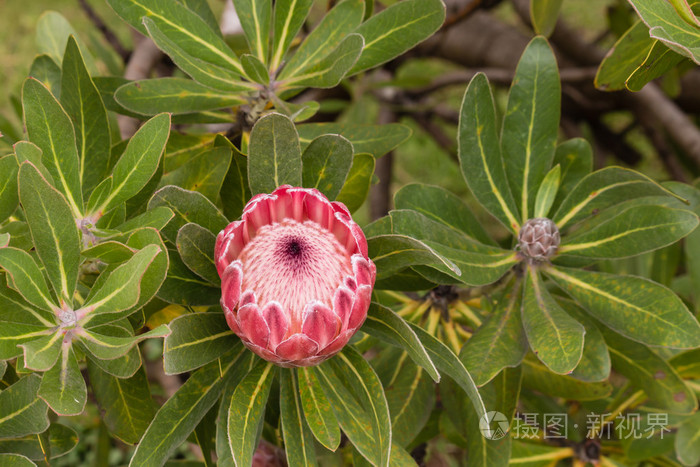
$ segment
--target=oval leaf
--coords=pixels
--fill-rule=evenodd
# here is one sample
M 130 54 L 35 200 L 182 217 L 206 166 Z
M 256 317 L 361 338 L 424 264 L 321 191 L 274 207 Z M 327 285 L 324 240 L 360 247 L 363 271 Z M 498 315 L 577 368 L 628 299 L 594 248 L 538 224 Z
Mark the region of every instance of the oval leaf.
M 669 289 L 644 278 L 632 276 L 624 276 L 559 267 L 555 268 L 546 268 L 546 274 L 586 309 L 592 315 L 614 330 L 631 339 L 650 345 L 666 346 L 676 348 L 691 348 L 700 345 L 700 325 L 681 300 Z
M 251 132 L 248 159 L 248 178 L 252 194 L 265 193 L 270 193 L 280 186 L 286 184 L 297 187 L 302 185 L 301 150 L 299 144 L 297 132 L 293 123 L 286 117 L 280 114 L 272 113 L 258 120 Z

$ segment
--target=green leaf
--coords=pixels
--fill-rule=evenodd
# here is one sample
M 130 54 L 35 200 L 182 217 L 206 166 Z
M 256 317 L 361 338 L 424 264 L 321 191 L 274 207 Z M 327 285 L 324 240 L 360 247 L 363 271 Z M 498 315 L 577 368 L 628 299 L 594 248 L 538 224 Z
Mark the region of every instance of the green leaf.
M 478 387 L 485 385 L 506 367 L 517 367 L 522 361 L 529 348 L 527 338 L 523 328 L 521 313 L 521 301 L 522 297 L 521 282 L 507 284 L 502 295 L 496 299 L 494 308 L 489 316 L 466 343 L 460 352 L 459 358 L 467 369 Z
M 37 395 L 49 405 L 53 411 L 60 415 L 77 415 L 83 411 L 87 400 L 87 388 L 79 367 L 78 362 L 70 341 L 62 342 L 60 357 L 54 366 L 44 373 Z
M 693 60 L 696 64 L 700 64 L 700 29 L 695 25 L 691 25 L 678 15 L 673 6 L 667 2 L 657 2 L 650 0 L 629 0 L 642 20 L 649 28 L 649 33 L 651 37 L 659 40 L 676 52 Z
M 698 5 L 695 3 L 691 6 L 688 0 L 670 0 L 678 15 L 682 17 L 687 23 L 693 26 L 700 26 L 700 21 L 695 15 L 692 8 Z
M 437 253 L 434 249 L 419 240 L 403 235 L 378 235 L 368 239 L 369 255 L 377 267 L 378 274 L 377 279 L 385 278 L 409 266 L 420 265 L 427 265 L 438 268 L 442 272 L 448 271 L 458 276 L 462 273 L 453 262 Z
M 240 63 L 234 53 L 225 42 L 220 33 L 215 32 L 205 20 L 196 13 L 179 2 L 164 2 L 160 0 L 108 0 L 108 3 L 120 17 L 143 34 L 147 34 L 147 30 L 142 23 L 142 18 L 146 16 L 151 19 L 166 37 L 181 48 L 188 54 L 204 61 L 230 69 L 240 74 L 242 70 Z
M 560 375 L 553 373 L 540 363 L 525 359 L 522 366 L 523 372 L 523 386 L 553 397 L 559 397 L 567 399 L 584 401 L 601 399 L 611 394 L 613 389 L 612 385 L 607 381 L 599 382 L 584 382 L 568 375 Z
M 182 260 L 189 269 L 197 275 L 213 284 L 218 285 L 221 283 L 216 267 L 214 257 L 214 252 L 216 240 L 216 236 L 208 230 L 193 223 L 187 223 L 178 232 L 176 243 L 178 251 Z
M 271 0 L 234 0 L 234 4 L 241 26 L 243 30 L 251 52 L 263 63 L 268 63 L 270 27 L 272 12 L 272 4 Z
M 44 315 L 26 302 L 22 296 L 9 287 L 2 287 L 0 290 L 0 309 L 2 309 L 2 317 L 0 317 L 0 321 L 11 323 L 25 324 L 47 328 L 51 328 L 56 325 L 55 316 L 52 312 Z M 0 275 L 0 281 L 7 281 L 6 275 Z M 9 331 L 6 335 L 12 335 Z
M 293 123 L 286 117 L 280 114 L 272 113 L 258 120 L 251 132 L 248 159 L 248 178 L 252 194 L 265 193 L 270 193 L 280 186 L 286 184 L 293 186 L 301 186 L 302 180 L 301 150 L 299 145 L 297 132 Z
M 98 259 L 108 264 L 125 262 L 132 257 L 134 253 L 132 249 L 122 243 L 114 241 L 104 241 L 92 247 L 84 250 L 80 253 L 83 257 L 93 259 Z
M 260 359 L 253 368 L 237 386 L 233 394 L 229 408 L 228 417 L 228 433 L 231 452 L 236 465 L 241 466 L 252 465 L 253 455 L 256 448 L 261 424 L 264 419 L 264 412 L 272 383 L 275 374 L 273 364 Z
M 551 35 L 555 27 L 559 14 L 563 0 L 537 0 L 530 3 L 530 18 L 534 29 L 536 33 L 549 37 Z
M 211 363 L 193 373 L 190 377 L 178 390 L 159 410 L 140 441 L 130 462 L 129 466 L 162 465 L 195 428 L 201 420 L 219 399 L 243 350 L 231 360 L 227 360 L 225 365 L 219 361 Z
M 643 390 L 650 398 L 646 405 L 669 411 L 673 413 L 690 413 L 696 410 L 698 404 L 694 393 L 684 382 L 672 366 L 644 345 L 627 339 L 605 327 L 601 326 L 601 331 L 609 348 L 612 364 L 615 370 L 627 377 L 635 387 Z
M 108 360 L 101 360 L 94 358 L 91 354 L 87 353 L 87 355 L 89 362 L 109 374 L 121 379 L 130 378 L 136 374 L 142 363 L 141 356 L 139 349 L 136 345 L 124 356 L 116 359 Z
M 51 294 L 45 281 L 42 273 L 32 256 L 20 249 L 10 247 L 0 248 L 0 266 L 9 274 L 8 285 L 18 291 L 27 302 L 42 310 L 37 312 L 45 324 L 54 322 L 54 312 L 59 309 L 54 303 Z
M 76 142 L 80 164 L 80 177 L 83 193 L 86 197 L 99 182 L 106 176 L 110 155 L 111 138 L 109 124 L 106 111 L 99 93 L 91 78 L 75 38 L 71 36 L 68 40 L 65 54 L 63 59 L 61 89 L 61 103 L 72 120 L 76 133 Z
M 37 253 L 46 269 L 48 277 L 61 303 L 71 304 L 77 283 L 80 261 L 80 241 L 77 228 L 70 207 L 61 194 L 48 183 L 31 163 L 23 163 L 19 171 L 19 197 L 24 209 Z
M 338 448 L 341 439 L 338 423 L 331 406 L 325 395 L 320 382 L 316 374 L 312 369 L 303 367 L 298 369 L 299 390 L 304 416 L 309 427 L 318 441 L 329 450 L 334 451 Z
M 426 424 L 434 407 L 436 398 L 435 386 L 425 370 L 413 363 L 406 352 L 398 348 L 384 349 L 373 363 L 378 375 L 381 379 L 391 416 L 392 440 L 392 459 L 394 453 L 395 445 L 407 446 L 411 443 Z
M 613 47 L 600 64 L 594 82 L 597 88 L 604 91 L 612 91 L 625 89 L 625 85 L 629 77 L 645 60 L 655 41 L 650 38 L 648 29 L 644 23 L 639 21 L 629 28 L 617 41 Z
M 418 265 L 415 270 L 430 280 L 438 282 L 447 281 L 451 283 L 463 283 L 471 285 L 482 285 L 491 283 L 497 280 L 518 261 L 513 252 L 483 245 L 466 236 L 462 233 L 430 219 L 415 211 L 405 210 L 391 211 L 388 218 L 384 218 L 372 224 L 365 229 L 368 236 L 373 237 L 386 232 L 414 238 L 423 238 L 423 244 L 455 265 L 458 271 L 446 269 L 440 265 L 432 266 L 440 271 L 439 276 L 427 268 Z M 451 276 L 451 280 L 445 277 L 445 274 Z
M 80 337 L 82 343 L 92 355 L 101 360 L 109 360 L 121 357 L 125 355 L 137 344 L 145 339 L 152 338 L 164 337 L 171 333 L 167 325 L 163 324 L 151 330 L 137 336 L 119 337 L 102 334 L 100 328 L 89 330 L 82 329 L 76 331 L 76 335 Z
M 631 339 L 650 345 L 666 346 L 674 348 L 690 348 L 700 345 L 700 325 L 680 299 L 669 289 L 644 278 L 632 276 L 624 276 L 559 267 L 550 267 L 545 270 L 546 274 L 586 309 L 592 315 L 614 330 Z
M 275 3 L 274 12 L 274 37 L 270 63 L 270 69 L 274 70 L 278 69 L 293 40 L 303 25 L 306 18 L 313 4 L 313 0 L 280 0 Z
M 158 232 L 152 228 L 142 228 L 131 233 L 127 241 L 127 245 L 134 249 L 143 249 L 151 245 L 155 245 L 160 249 L 144 274 L 140 286 L 140 292 L 138 302 L 132 309 L 132 311 L 137 309 L 147 304 L 156 294 L 165 280 L 169 264 L 169 257 L 164 243 Z
M 503 124 L 501 139 L 505 170 L 515 201 L 519 206 L 522 223 L 533 217 L 533 212 L 537 190 L 551 166 L 555 151 L 560 114 L 560 103 L 561 89 L 556 60 L 553 52 L 546 39 L 537 36 L 528 45 L 519 62 L 509 96 L 508 105 Z
M 512 423 L 521 387 L 521 368 L 503 370 L 480 391 L 484 398 L 489 410 L 499 412 L 504 415 L 506 419 L 495 420 L 496 414 L 489 412 L 485 419 L 464 398 L 460 390 L 453 380 L 447 378 L 441 386 L 441 396 L 443 400 L 445 416 L 450 420 L 460 434 L 466 438 L 466 445 L 470 454 L 469 465 L 484 467 L 508 466 L 511 453 L 511 435 L 507 433 L 501 437 L 504 425 L 508 428 Z M 497 439 L 488 439 L 482 429 L 487 427 L 491 429 L 492 437 Z M 484 426 L 482 420 L 492 421 Z
M 352 165 L 346 179 L 345 183 L 335 199 L 345 204 L 348 209 L 353 212 L 360 208 L 368 196 L 373 174 L 374 174 L 375 160 L 371 154 L 363 153 L 356 153 L 353 158 Z
M 179 254 L 171 251 L 170 256 L 170 264 L 168 270 L 167 277 L 158 291 L 158 297 L 162 300 L 171 303 L 190 306 L 213 306 L 219 304 L 221 296 L 221 288 L 213 285 L 192 272 L 182 261 Z
M 404 125 L 396 123 L 384 125 L 329 123 L 311 123 L 298 125 L 299 138 L 303 150 L 317 137 L 326 134 L 338 134 L 349 140 L 353 145 L 356 156 L 361 153 L 370 153 L 375 159 L 387 153 L 409 138 L 411 134 L 411 129 Z M 347 1 L 340 4 L 352 3 Z
M 22 349 L 17 347 L 18 345 L 44 335 L 51 333 L 50 328 L 35 325 L 9 321 L 0 321 L 0 361 L 12 359 L 22 354 Z
M 550 210 L 556 211 L 563 200 L 580 180 L 591 172 L 593 164 L 593 154 L 592 149 L 588 141 L 582 138 L 573 138 L 558 145 L 555 154 L 553 164 L 560 166 L 561 170 L 559 188 L 553 205 Z
M 74 449 L 78 442 L 78 435 L 72 428 L 58 423 L 53 423 L 45 433 L 37 435 L 28 435 L 24 437 L 18 438 L 0 440 L 0 452 L 11 452 L 20 454 L 32 460 L 39 461 L 45 461 L 47 453 L 51 460 L 63 456 Z M 46 439 L 42 438 L 45 434 L 48 438 L 49 446 L 45 445 Z M 15 466 L 18 464 L 9 464 Z M 1 460 L 0 465 L 3 465 Z
M 362 356 L 350 347 L 346 347 L 337 357 L 316 368 L 319 379 L 325 382 L 324 391 L 331 403 L 337 418 L 344 432 L 362 455 L 374 465 L 381 466 L 388 465 L 391 447 L 391 434 L 390 415 L 380 380 Z
M 153 19 L 144 16 L 143 24 L 156 45 L 171 58 L 176 65 L 196 81 L 206 86 L 225 92 L 232 93 L 256 90 L 256 85 L 240 80 L 238 73 L 203 60 L 198 57 L 187 52 L 177 43 L 173 41 L 161 30 Z
M 642 205 L 632 207 L 589 230 L 576 232 L 573 236 L 567 237 L 558 250 L 558 254 L 572 254 L 576 256 L 581 256 L 597 258 L 620 258 L 637 255 L 673 244 L 693 231 L 698 226 L 698 217 L 690 211 L 670 208 L 664 206 Z
M 32 163 L 49 182 L 51 184 L 55 186 L 54 180 L 42 162 L 42 150 L 34 144 L 28 141 L 19 141 L 12 147 L 14 148 L 18 163 L 21 165 L 24 161 L 28 161 Z
M 421 341 L 435 365 L 440 371 L 454 380 L 465 392 L 471 401 L 479 419 L 486 413 L 484 403 L 471 376 L 458 357 L 444 344 L 418 326 L 411 323 L 410 325 Z
M 30 78 L 25 81 L 22 91 L 22 101 L 27 132 L 30 140 L 43 151 L 43 164 L 48 170 L 56 184 L 57 189 L 64 194 L 76 218 L 80 217 L 83 204 L 80 175 L 80 163 L 76 145 L 75 132 L 70 118 L 62 107 L 45 86 L 35 79 Z
M 609 167 L 595 172 L 587 176 L 580 181 L 565 199 L 552 217 L 560 230 L 583 219 L 595 214 L 604 209 L 618 204 L 622 200 L 629 200 L 642 197 L 653 196 L 675 196 L 674 194 L 641 173 L 619 167 Z
M 233 394 L 240 381 L 245 377 L 259 359 L 254 353 L 246 350 L 242 350 L 242 357 L 236 362 L 236 366 L 232 371 L 233 373 L 228 377 L 219 406 L 216 422 L 216 443 L 217 465 L 223 467 L 235 467 L 231 450 L 229 446 L 228 431 L 228 413 Z
M 483 255 L 493 254 L 498 255 L 510 252 L 497 247 L 487 246 L 479 243 L 459 230 L 450 227 L 439 221 L 433 220 L 429 217 L 413 210 L 392 210 L 387 217 L 381 219 L 367 226 L 365 230 L 368 236 L 372 236 L 387 233 L 391 233 L 419 238 L 429 244 L 436 244 L 470 253 L 479 253 Z
M 162 206 L 170 208 L 175 216 L 162 231 L 163 235 L 175 244 L 179 229 L 184 225 L 191 222 L 201 226 L 213 233 L 217 233 L 228 225 L 228 221 L 221 213 L 214 204 L 201 194 L 196 192 L 188 191 L 176 186 L 167 186 L 160 189 L 155 193 L 148 203 L 149 210 Z
M 583 326 L 567 314 L 550 295 L 534 267 L 528 267 L 524 288 L 522 311 L 522 321 L 530 346 L 538 358 L 552 371 L 559 374 L 569 374 L 578 364 L 582 356 L 585 330 Z
M 305 39 L 281 71 L 278 79 L 282 80 L 299 75 L 303 71 L 317 63 L 335 49 L 346 36 L 354 31 L 362 22 L 364 10 L 364 0 L 347 0 L 338 4 L 326 14 L 318 25 Z
M 655 41 L 645 60 L 639 66 L 628 78 L 625 84 L 626 88 L 631 91 L 639 91 L 649 82 L 663 75 L 683 61 L 687 59 L 671 50 L 659 41 Z
M 35 56 L 30 68 L 29 77 L 35 78 L 46 86 L 57 99 L 60 99 L 61 85 L 61 67 L 48 55 L 43 54 Z
M 18 196 L 18 186 L 17 175 L 19 168 L 17 158 L 11 154 L 0 158 L 0 222 L 4 221 L 12 215 L 16 209 L 19 201 Z
M 257 58 L 253 55 L 247 54 L 241 55 L 241 63 L 246 74 L 251 80 L 264 86 L 268 86 L 270 83 L 270 76 L 268 71 L 264 64 Z
M 136 372 L 134 376 L 126 379 L 117 378 L 102 370 L 90 360 L 88 360 L 88 370 L 91 387 L 99 405 L 102 409 L 103 415 L 102 419 L 113 435 L 128 444 L 136 444 L 141 438 L 156 414 L 156 407 L 152 399 L 146 374 L 143 368 Z
M 223 183 L 220 192 L 225 216 L 231 219 L 237 219 L 242 213 L 243 208 L 251 197 L 247 176 L 247 158 L 225 138 L 220 139 L 227 141 L 232 149 L 233 153 L 230 166 Z
M 696 442 L 700 434 L 700 413 L 695 413 L 679 425 L 675 440 L 675 445 L 676 455 L 678 459 L 683 465 L 688 466 L 697 465 L 700 461 L 700 445 Z
M 216 147 L 204 151 L 192 157 L 185 163 L 177 169 L 171 172 L 164 174 L 160 182 L 159 186 L 176 185 L 188 190 L 200 192 L 210 200 L 216 202 L 230 164 L 232 156 L 230 149 L 222 147 Z
M 441 187 L 415 183 L 406 185 L 399 189 L 394 196 L 394 205 L 397 210 L 414 210 L 431 219 L 441 223 L 482 243 L 495 246 L 495 243 L 485 231 L 468 206 L 460 198 Z
M 48 408 L 45 402 L 36 396 L 42 379 L 34 373 L 24 377 L 0 393 L 0 438 L 10 438 L 19 437 L 30 434 L 43 433 L 49 426 L 49 421 L 47 415 Z
M 68 40 L 71 35 L 77 38 L 77 34 L 75 30 L 66 19 L 60 13 L 53 11 L 45 11 L 38 19 L 36 31 L 36 42 L 39 53 L 48 55 L 57 65 L 62 63 L 64 53 Z M 80 40 L 76 40 L 85 58 L 87 67 L 91 74 L 96 74 L 97 70 L 94 60 L 87 50 L 86 46 Z
M 465 93 L 461 108 L 458 138 L 458 154 L 463 175 L 473 195 L 485 208 L 510 230 L 517 234 L 520 225 L 516 217 L 518 211 L 509 187 L 505 171 L 496 126 L 496 117 L 493 96 L 487 78 L 479 72 L 471 81 Z
M 5 467 L 28 467 L 35 466 L 37 465 L 25 456 L 17 454 L 0 454 L 0 466 Z
M 89 297 L 80 310 L 76 313 L 84 326 L 97 316 L 101 314 L 116 314 L 115 319 L 132 309 L 139 301 L 141 290 L 141 283 L 147 270 L 158 254 L 162 251 L 158 245 L 148 245 L 133 255 L 131 259 L 114 270 L 101 285 L 101 287 Z
M 95 211 L 103 213 L 123 203 L 138 193 L 149 181 L 157 169 L 169 135 L 170 127 L 170 114 L 161 114 L 154 117 L 144 124 L 130 140 L 126 148 L 113 169 L 111 189 L 105 199 L 100 202 L 99 206 L 94 207 Z
M 335 200 L 343 187 L 345 183 L 353 163 L 353 146 L 348 140 L 341 136 L 328 134 L 317 137 L 304 151 L 302 155 L 302 162 L 303 170 L 302 175 L 304 187 L 318 189 L 331 200 Z
M 454 264 L 461 275 L 457 275 L 452 271 L 440 265 L 433 265 L 429 268 L 420 265 L 414 268 L 418 273 L 430 280 L 440 283 L 442 279 L 446 279 L 445 275 L 451 276 L 453 282 L 474 286 L 479 286 L 493 283 L 499 279 L 518 262 L 517 256 L 512 252 L 474 253 L 447 246 L 431 241 L 425 241 L 424 244 L 431 248 L 436 253 Z M 436 276 L 431 268 L 439 271 Z
M 537 193 L 535 204 L 534 218 L 546 217 L 550 210 L 557 194 L 559 188 L 561 167 L 557 165 L 549 171 L 542 181 Z
M 162 206 L 151 209 L 144 213 L 132 218 L 124 223 L 117 226 L 115 230 L 124 233 L 130 233 L 143 228 L 152 228 L 158 230 L 160 230 L 167 225 L 169 221 L 173 219 L 174 215 L 173 211 L 167 207 Z
M 241 95 L 215 90 L 188 79 L 167 77 L 142 80 L 127 83 L 118 88 L 114 95 L 116 102 L 125 108 L 140 115 L 153 115 L 163 112 L 169 112 L 175 115 L 187 114 L 195 112 L 222 109 L 242 104 L 246 102 Z
M 26 368 L 38 371 L 44 371 L 48 370 L 55 365 L 61 351 L 61 347 L 63 339 L 63 333 L 59 330 L 32 341 L 26 342 L 20 345 L 23 349 L 24 361 L 24 365 Z
M 364 40 L 362 36 L 358 34 L 350 34 L 329 54 L 318 62 L 295 75 L 284 80 L 279 83 L 281 89 L 301 87 L 332 88 L 339 84 L 356 62 L 363 52 Z
M 313 436 L 304 418 L 299 393 L 299 387 L 295 369 L 288 369 L 280 368 L 280 405 L 281 423 L 287 460 L 288 464 L 295 465 L 313 466 L 317 465 Z
M 557 301 L 562 308 L 571 316 L 584 326 L 585 330 L 585 337 L 582 357 L 576 368 L 571 374 L 571 376 L 582 381 L 589 382 L 596 382 L 605 381 L 610 375 L 611 364 L 609 352 L 603 336 L 597 325 L 591 317 L 581 308 L 571 301 L 558 297 Z
M 377 66 L 397 57 L 432 35 L 443 24 L 445 17 L 445 6 L 441 0 L 405 0 L 389 7 L 367 20 L 355 31 L 363 36 L 365 40 L 365 46 L 360 58 L 352 69 L 350 74 L 355 74 Z
M 232 349 L 237 349 L 241 344 L 228 326 L 223 313 L 191 313 L 180 316 L 171 321 L 169 325 L 171 332 L 164 340 L 163 360 L 164 370 L 167 374 L 176 374 L 194 370 L 218 358 Z
M 406 322 L 390 309 L 373 301 L 370 306 L 364 326 L 362 331 L 384 340 L 397 347 L 404 350 L 416 364 L 425 369 L 432 379 L 436 382 L 440 382 L 440 376 L 438 372 L 423 346 L 415 333 Z

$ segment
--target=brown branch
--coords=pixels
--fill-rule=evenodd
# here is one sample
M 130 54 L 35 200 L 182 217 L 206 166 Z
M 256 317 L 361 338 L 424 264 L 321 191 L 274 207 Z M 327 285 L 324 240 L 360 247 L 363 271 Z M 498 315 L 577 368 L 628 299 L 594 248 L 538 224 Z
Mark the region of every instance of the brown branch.
M 442 30 L 446 30 L 457 24 L 461 22 L 468 17 L 482 5 L 482 0 L 471 0 L 462 6 L 453 14 L 447 16 L 444 23 L 443 22 Z
M 700 131 L 691 119 L 672 101 L 663 92 L 655 83 L 649 83 L 639 92 L 628 95 L 632 106 L 639 115 L 646 114 L 656 120 L 657 124 L 663 127 L 670 136 L 696 164 L 700 165 Z
M 87 0 L 77 0 L 86 15 L 103 35 L 106 40 L 123 60 L 126 61 L 129 57 L 130 53 L 124 46 L 116 35 L 104 22 L 94 10 Z
M 658 154 L 666 169 L 673 179 L 685 183 L 689 181 L 682 166 L 678 160 L 675 154 L 669 146 L 664 132 L 660 127 L 655 119 L 650 115 L 643 113 L 639 113 L 639 123 L 655 147 Z

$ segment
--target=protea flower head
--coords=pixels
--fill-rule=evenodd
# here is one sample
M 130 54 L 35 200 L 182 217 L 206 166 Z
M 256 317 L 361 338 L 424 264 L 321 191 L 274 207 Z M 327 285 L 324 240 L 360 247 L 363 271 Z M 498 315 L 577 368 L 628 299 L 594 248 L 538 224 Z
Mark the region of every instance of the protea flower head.
M 545 261 L 552 257 L 556 252 L 560 243 L 560 234 L 555 223 L 547 218 L 534 218 L 528 220 L 521 228 L 518 236 L 520 252 L 524 257 L 536 262 Z
M 215 253 L 217 270 L 222 280 L 222 306 L 229 326 L 242 340 L 247 347 L 263 358 L 285 367 L 316 365 L 341 350 L 365 320 L 376 275 L 376 268 L 369 258 L 365 236 L 342 203 L 329 201 L 320 191 L 283 185 L 270 194 L 259 194 L 252 198 L 244 209 L 241 220 L 229 224 L 217 237 Z

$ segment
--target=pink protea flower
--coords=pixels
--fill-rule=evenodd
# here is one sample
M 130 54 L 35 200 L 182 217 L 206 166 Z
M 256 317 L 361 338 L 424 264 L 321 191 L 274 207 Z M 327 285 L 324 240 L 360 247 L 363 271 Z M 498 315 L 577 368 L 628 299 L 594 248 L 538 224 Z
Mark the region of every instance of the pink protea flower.
M 229 326 L 251 350 L 264 359 L 286 367 L 316 365 L 340 351 L 366 319 L 377 270 L 369 258 L 365 236 L 342 203 L 329 201 L 320 191 L 283 185 L 270 194 L 258 194 L 246 204 L 241 220 L 229 224 L 217 237 L 215 256 L 217 269 L 222 281 L 221 303 Z

